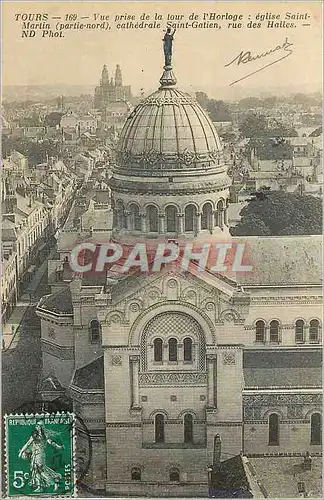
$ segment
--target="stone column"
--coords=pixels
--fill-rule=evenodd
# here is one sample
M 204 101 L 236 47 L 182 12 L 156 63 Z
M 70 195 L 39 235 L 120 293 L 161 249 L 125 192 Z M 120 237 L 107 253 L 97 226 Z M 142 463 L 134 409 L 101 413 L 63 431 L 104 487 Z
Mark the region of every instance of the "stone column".
M 219 212 L 219 227 L 222 229 L 224 226 L 224 209 L 221 209 Z
M 216 227 L 218 226 L 218 212 L 219 211 L 215 210 L 213 212 L 213 226 Z
M 215 407 L 215 401 L 214 394 L 215 396 L 214 383 L 214 356 L 212 355 L 207 355 L 207 406 L 211 408 Z
M 226 208 L 224 212 L 224 223 L 227 227 L 228 225 L 228 208 Z
M 200 233 L 201 231 L 201 215 L 203 215 L 199 212 L 196 213 L 196 218 L 195 231 L 196 235 Z
M 127 230 L 131 230 L 131 213 L 130 211 L 126 211 L 124 212 L 124 216 L 126 219 L 126 226 Z
M 183 234 L 184 232 L 184 215 L 185 214 L 182 213 L 178 214 L 178 232 L 179 234 Z
M 207 219 L 207 224 L 208 230 L 211 232 L 209 233 L 213 233 L 213 226 L 214 228 L 213 221 L 213 212 L 211 211 L 212 212 L 208 212 Z
M 139 361 L 140 357 L 138 356 L 130 356 L 131 369 L 132 391 L 132 408 L 138 408 L 140 407 L 139 396 Z
M 142 213 L 140 213 L 141 221 L 141 229 L 142 233 L 146 233 L 147 231 L 147 224 L 146 213 L 144 212 Z
M 159 216 L 159 233 L 161 234 L 165 234 L 165 215 L 164 213 L 160 213 Z

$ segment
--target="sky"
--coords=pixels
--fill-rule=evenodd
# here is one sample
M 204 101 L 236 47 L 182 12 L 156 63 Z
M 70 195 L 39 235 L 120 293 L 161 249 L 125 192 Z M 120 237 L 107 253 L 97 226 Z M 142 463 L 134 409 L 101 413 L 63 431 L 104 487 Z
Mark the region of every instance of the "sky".
M 2 2 L 2 85 L 97 85 L 103 64 L 107 64 L 111 77 L 117 63 L 122 67 L 124 84 L 131 85 L 134 92 L 156 88 L 162 72 L 163 60 L 162 41 L 167 15 L 185 15 L 194 14 L 202 17 L 203 13 L 243 15 L 243 27 L 227 28 L 229 20 L 218 21 L 222 29 L 208 28 L 178 28 L 173 45 L 173 66 L 180 87 L 193 90 L 224 89 L 230 93 L 256 89 L 289 88 L 307 92 L 321 90 L 322 64 L 322 2 L 176 2 L 75 2 Z M 94 14 L 109 15 L 111 30 L 98 31 L 80 30 L 64 31 L 64 38 L 42 37 L 39 31 L 35 37 L 22 38 L 22 21 L 16 19 L 17 14 L 47 14 L 53 27 L 58 20 L 52 20 L 52 16 L 61 18 L 60 22 L 65 23 L 65 16 L 77 15 L 77 22 L 81 22 L 81 17 L 90 16 L 85 22 L 94 22 Z M 117 28 L 113 17 L 127 14 L 138 16 L 144 13 L 152 17 L 156 14 L 163 16 L 160 28 L 123 30 Z M 256 14 L 281 15 L 281 20 L 288 13 L 309 16 L 307 20 L 287 21 L 297 23 L 295 28 L 249 28 L 245 25 L 251 20 L 256 23 Z M 287 54 L 286 50 L 280 49 L 256 61 L 225 66 L 242 52 L 251 51 L 252 55 L 261 54 L 283 45 L 285 41 L 289 43 L 292 53 L 286 58 L 232 86 L 231 83 Z

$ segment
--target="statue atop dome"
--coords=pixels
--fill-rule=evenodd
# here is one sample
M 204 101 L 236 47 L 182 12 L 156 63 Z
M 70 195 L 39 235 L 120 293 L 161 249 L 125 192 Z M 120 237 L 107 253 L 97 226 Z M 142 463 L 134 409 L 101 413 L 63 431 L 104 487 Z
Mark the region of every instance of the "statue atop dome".
M 164 36 L 163 41 L 163 45 L 165 60 L 165 66 L 171 66 L 172 64 L 172 50 L 173 38 L 176 31 L 176 28 L 174 28 L 173 32 L 171 32 L 171 28 L 167 28 L 167 30 Z
M 166 32 L 163 39 L 163 46 L 165 62 L 164 63 L 164 71 L 160 79 L 161 86 L 172 86 L 176 85 L 177 81 L 175 76 L 172 70 L 172 52 L 173 38 L 176 31 L 175 27 L 171 32 L 171 28 L 167 28 Z

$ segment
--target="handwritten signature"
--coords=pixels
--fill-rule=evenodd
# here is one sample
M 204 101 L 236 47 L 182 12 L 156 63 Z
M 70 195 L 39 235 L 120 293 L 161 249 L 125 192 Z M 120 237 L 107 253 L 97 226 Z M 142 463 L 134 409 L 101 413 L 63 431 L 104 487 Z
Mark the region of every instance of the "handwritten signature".
M 233 64 L 237 63 L 237 67 L 242 64 L 246 64 L 253 61 L 264 58 L 276 52 L 282 51 L 286 52 L 286 54 L 272 62 L 263 66 L 257 70 L 254 71 L 237 80 L 233 81 L 230 85 L 231 86 L 269 67 L 290 56 L 294 52 L 290 47 L 294 44 L 291 42 L 289 42 L 287 36 L 283 44 L 276 47 L 265 52 L 253 55 L 250 51 L 242 51 L 231 61 L 224 66 L 227 67 Z

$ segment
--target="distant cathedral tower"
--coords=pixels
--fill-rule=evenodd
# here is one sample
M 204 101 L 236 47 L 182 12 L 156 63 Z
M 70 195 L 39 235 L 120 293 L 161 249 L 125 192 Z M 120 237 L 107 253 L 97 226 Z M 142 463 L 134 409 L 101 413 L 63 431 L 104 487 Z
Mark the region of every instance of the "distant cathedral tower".
M 122 74 L 121 69 L 119 65 L 116 66 L 115 77 L 115 85 L 119 87 L 123 86 L 122 85 Z
M 103 110 L 112 102 L 116 102 L 121 100 L 126 101 L 130 100 L 131 96 L 131 86 L 123 86 L 122 81 L 122 72 L 119 64 L 116 66 L 115 75 L 115 82 L 112 76 L 109 82 L 109 75 L 108 70 L 106 65 L 104 65 L 101 76 L 100 84 L 95 90 L 94 102 L 94 106 L 96 109 Z
M 107 67 L 105 64 L 103 67 L 101 79 L 101 85 L 104 85 L 109 84 L 109 76 L 108 72 Z

